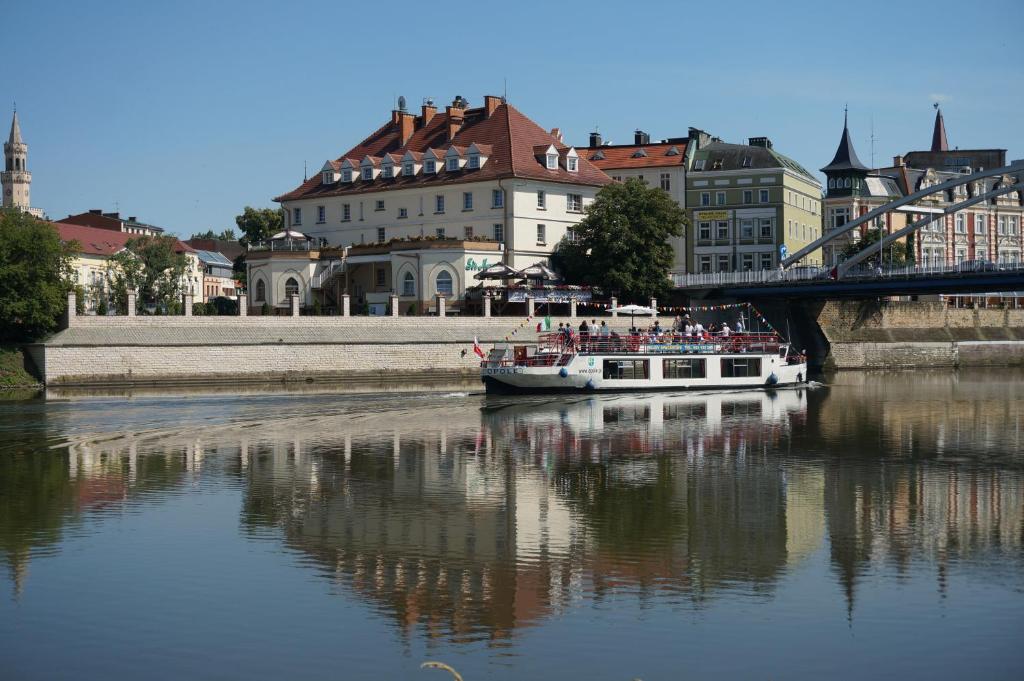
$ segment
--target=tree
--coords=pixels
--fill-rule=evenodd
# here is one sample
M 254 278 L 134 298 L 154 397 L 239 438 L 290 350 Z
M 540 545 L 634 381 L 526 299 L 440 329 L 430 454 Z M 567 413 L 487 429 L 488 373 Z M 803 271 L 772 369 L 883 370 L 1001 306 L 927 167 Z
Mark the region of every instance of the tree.
M 63 243 L 53 226 L 18 210 L 4 210 L 0 214 L 0 339 L 24 342 L 35 340 L 55 330 L 66 307 L 67 295 L 72 286 L 72 258 L 79 248 L 76 242 Z
M 865 237 L 854 243 L 848 244 L 841 252 L 841 260 L 848 259 L 868 247 L 874 245 L 874 248 L 862 263 L 871 267 L 877 266 L 879 262 L 878 244 L 880 239 L 880 230 L 869 230 Z M 907 264 L 907 245 L 901 241 L 896 241 L 882 247 L 883 254 L 882 263 L 887 266 L 903 266 Z
M 284 224 L 284 208 L 267 208 L 257 209 L 246 205 L 242 215 L 236 216 L 236 223 L 243 235 L 240 240 L 243 245 L 252 244 L 265 240 L 282 229 Z
M 209 229 L 205 232 L 193 233 L 190 238 L 193 239 L 204 239 L 213 240 L 232 241 L 237 240 L 233 229 L 228 228 L 217 234 L 211 229 Z
M 668 239 L 682 235 L 687 222 L 684 211 L 660 188 L 652 188 L 635 178 L 622 183 L 609 184 L 599 191 L 595 200 L 586 210 L 586 216 L 574 229 L 576 241 L 561 241 L 551 259 L 553 265 L 569 283 L 594 285 L 619 294 L 623 301 L 646 302 L 652 297 L 662 297 L 670 288 L 668 273 L 674 262 L 674 250 Z
M 137 306 L 142 309 L 146 304 L 156 305 L 158 309 L 176 310 L 182 289 L 182 280 L 187 267 L 186 257 L 176 251 L 177 239 L 170 236 L 143 236 L 128 240 L 125 249 L 112 256 L 108 264 L 108 280 L 115 300 L 120 301 L 126 300 L 128 289 L 138 290 Z

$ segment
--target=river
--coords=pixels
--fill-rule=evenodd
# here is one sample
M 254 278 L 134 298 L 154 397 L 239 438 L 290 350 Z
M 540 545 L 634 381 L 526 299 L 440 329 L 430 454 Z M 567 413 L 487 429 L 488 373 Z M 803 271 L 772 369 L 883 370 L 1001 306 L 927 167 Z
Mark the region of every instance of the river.
M 481 395 L 476 385 L 343 394 L 311 386 L 293 391 L 90 394 L 57 391 L 38 399 L 0 401 L 0 680 L 185 679 L 450 679 L 445 671 L 419 668 L 424 660 L 447 662 L 469 681 L 484 679 L 1021 679 L 1024 671 L 1024 374 L 1016 370 L 843 373 L 826 385 L 773 392 L 498 398 Z

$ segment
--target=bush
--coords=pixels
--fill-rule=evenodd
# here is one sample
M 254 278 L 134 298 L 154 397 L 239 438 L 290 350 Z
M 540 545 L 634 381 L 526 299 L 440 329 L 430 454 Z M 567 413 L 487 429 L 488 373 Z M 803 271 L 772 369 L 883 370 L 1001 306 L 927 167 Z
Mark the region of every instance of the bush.
M 263 316 L 270 316 L 270 307 L 268 303 L 264 302 L 260 309 L 260 314 Z

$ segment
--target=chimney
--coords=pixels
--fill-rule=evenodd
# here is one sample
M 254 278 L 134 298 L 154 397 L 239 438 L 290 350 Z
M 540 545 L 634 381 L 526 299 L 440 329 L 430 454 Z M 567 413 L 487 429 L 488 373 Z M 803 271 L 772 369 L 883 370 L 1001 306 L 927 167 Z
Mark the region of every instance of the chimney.
M 405 145 L 413 134 L 415 126 L 415 115 L 404 111 L 399 111 L 397 121 L 400 139 L 400 145 Z
M 904 164 L 904 157 L 900 155 L 893 156 L 893 163 L 894 167 L 902 167 Z
M 600 147 L 602 144 L 602 138 L 599 132 L 595 130 L 595 131 L 590 133 L 589 140 L 589 147 Z
M 559 142 L 557 143 L 563 143 L 563 137 L 560 128 L 556 127 L 551 129 L 550 134 L 553 137 Z
M 464 121 L 464 109 L 455 105 L 446 107 L 447 121 L 447 141 L 451 142 L 454 138 L 461 128 Z
M 102 215 L 102 209 L 90 209 L 89 212 L 90 214 L 101 215 Z
M 422 105 L 421 113 L 422 125 L 425 127 L 437 113 L 437 108 L 431 98 L 427 98 Z
M 748 146 L 762 147 L 768 149 L 774 148 L 770 139 L 766 137 L 753 137 L 748 140 Z
M 137 222 L 137 220 L 136 216 L 131 216 L 127 218 L 127 220 L 128 222 L 133 223 Z
M 634 144 L 639 145 L 644 145 L 649 144 L 650 140 L 649 134 L 639 129 L 636 129 L 634 135 Z
M 489 118 L 502 102 L 500 97 L 489 95 L 485 95 L 484 99 L 485 117 Z

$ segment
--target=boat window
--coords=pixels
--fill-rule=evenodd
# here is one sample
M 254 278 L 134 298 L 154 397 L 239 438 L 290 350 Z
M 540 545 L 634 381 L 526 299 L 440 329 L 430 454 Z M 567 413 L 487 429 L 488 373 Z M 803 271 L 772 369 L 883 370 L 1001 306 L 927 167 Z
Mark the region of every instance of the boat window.
M 663 359 L 663 377 L 667 379 L 673 379 L 706 378 L 706 360 L 702 358 L 698 359 L 694 358 L 688 358 L 684 359 Z
M 756 377 L 761 375 L 761 358 L 723 358 L 721 361 L 721 375 L 723 378 Z
M 647 379 L 649 376 L 649 360 L 604 360 L 603 365 L 603 378 L 608 379 L 616 380 L 623 379 Z

